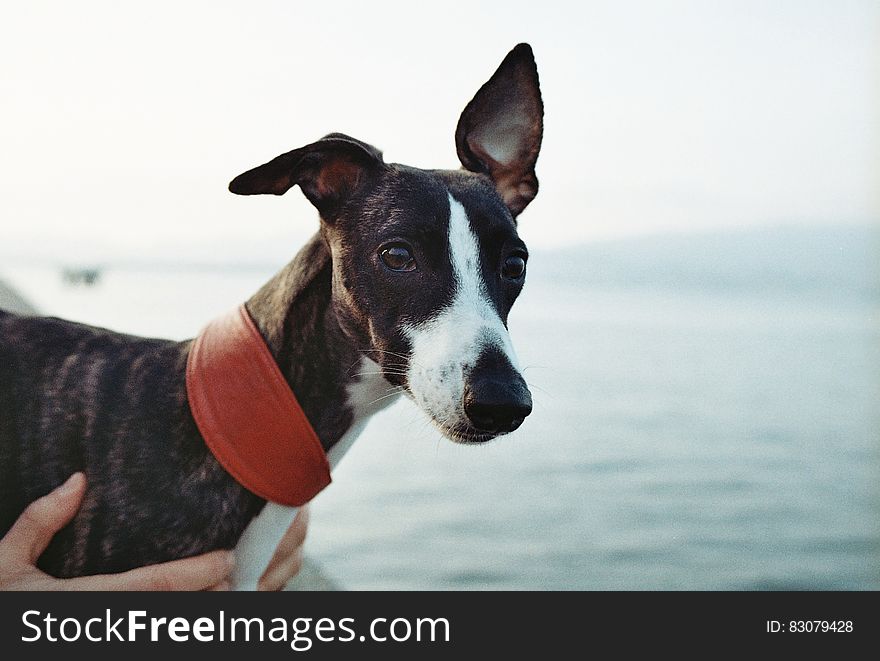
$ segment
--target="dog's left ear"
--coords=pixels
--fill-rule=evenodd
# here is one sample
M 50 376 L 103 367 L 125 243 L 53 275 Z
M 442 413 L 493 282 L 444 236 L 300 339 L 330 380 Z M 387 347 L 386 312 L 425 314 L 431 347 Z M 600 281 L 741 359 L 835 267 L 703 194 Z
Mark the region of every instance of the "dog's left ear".
M 371 182 L 385 165 L 380 151 L 372 146 L 340 133 L 332 133 L 314 143 L 281 155 L 266 163 L 237 176 L 229 185 L 229 191 L 241 195 L 269 194 L 282 195 L 295 185 L 299 185 L 305 195 L 319 211 L 322 218 L 329 221 L 336 217 L 347 199 L 357 191 Z
M 470 171 L 488 174 L 495 183 L 499 193 L 515 218 L 537 194 L 538 182 L 534 169 L 542 141 L 543 125 L 543 108 L 537 71 L 531 47 L 522 42 L 511 50 L 488 82 L 484 84 L 462 113 L 456 131 L 456 147 L 462 165 Z

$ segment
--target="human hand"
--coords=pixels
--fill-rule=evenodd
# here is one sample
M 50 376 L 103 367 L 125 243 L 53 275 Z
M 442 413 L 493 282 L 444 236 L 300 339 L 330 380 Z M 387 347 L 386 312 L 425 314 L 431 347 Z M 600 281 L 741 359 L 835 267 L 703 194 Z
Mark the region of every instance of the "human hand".
M 63 484 L 50 493 L 30 504 L 0 541 L 0 590 L 131 590 L 135 591 L 166 590 L 220 590 L 228 588 L 227 578 L 233 567 L 233 557 L 230 551 L 217 551 L 194 557 L 144 567 L 117 574 L 100 575 L 67 579 L 57 579 L 39 570 L 35 563 L 56 533 L 72 520 L 79 508 L 85 491 L 86 481 L 83 473 L 76 473 Z M 299 546 L 283 557 L 281 576 L 293 569 L 294 575 L 299 568 L 291 559 L 298 551 L 301 559 L 301 547 L 305 534 L 305 524 L 303 524 Z M 297 525 L 295 521 L 285 537 L 286 541 Z

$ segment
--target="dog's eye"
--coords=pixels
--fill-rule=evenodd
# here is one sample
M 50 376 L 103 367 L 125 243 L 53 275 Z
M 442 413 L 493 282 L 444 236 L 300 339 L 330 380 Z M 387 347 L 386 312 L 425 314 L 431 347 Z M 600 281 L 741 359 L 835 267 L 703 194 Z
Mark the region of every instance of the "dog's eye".
M 504 261 L 502 268 L 502 276 L 507 279 L 516 280 L 520 278 L 524 275 L 526 268 L 526 258 L 524 254 L 516 253 L 508 256 Z
M 380 249 L 379 255 L 384 264 L 391 270 L 399 272 L 406 272 L 415 270 L 416 266 L 415 260 L 410 249 L 403 245 L 397 244 L 393 244 Z

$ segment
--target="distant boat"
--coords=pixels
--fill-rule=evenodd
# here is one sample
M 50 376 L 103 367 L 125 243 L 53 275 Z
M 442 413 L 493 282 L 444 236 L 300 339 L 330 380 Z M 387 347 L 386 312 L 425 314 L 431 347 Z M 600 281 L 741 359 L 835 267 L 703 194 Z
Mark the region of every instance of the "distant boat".
M 100 269 L 96 267 L 92 268 L 80 268 L 64 267 L 61 274 L 63 282 L 69 285 L 76 286 L 82 285 L 87 286 L 92 286 L 98 283 L 102 274 Z

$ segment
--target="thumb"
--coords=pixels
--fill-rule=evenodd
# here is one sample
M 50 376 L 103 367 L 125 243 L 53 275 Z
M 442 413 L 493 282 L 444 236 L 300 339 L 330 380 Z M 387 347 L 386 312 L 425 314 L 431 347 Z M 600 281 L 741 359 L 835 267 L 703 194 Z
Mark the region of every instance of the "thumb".
M 32 566 L 49 544 L 53 536 L 73 518 L 80 507 L 86 484 L 84 473 L 76 472 L 67 481 L 53 491 L 30 504 L 22 513 L 10 529 L 2 541 L 12 561 L 22 561 Z

